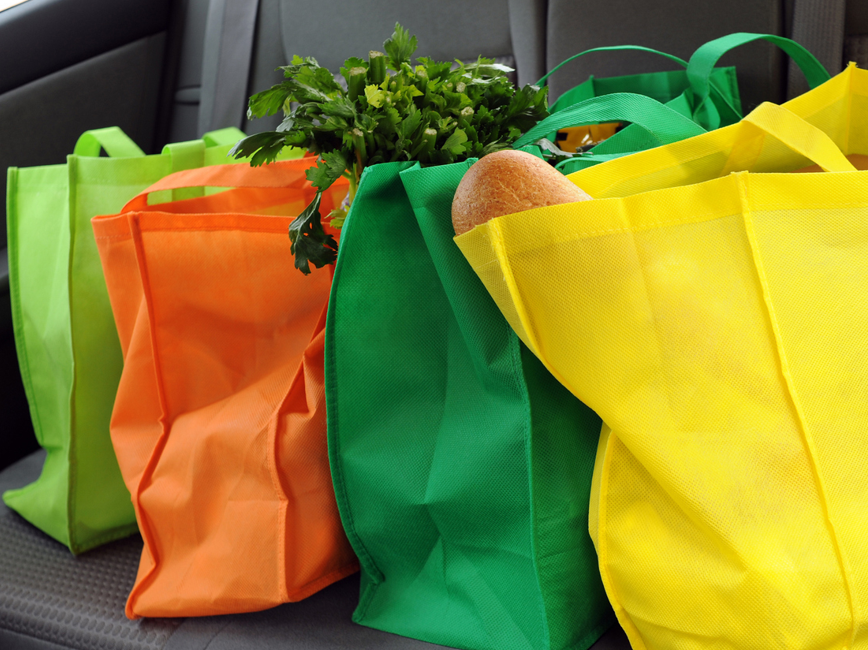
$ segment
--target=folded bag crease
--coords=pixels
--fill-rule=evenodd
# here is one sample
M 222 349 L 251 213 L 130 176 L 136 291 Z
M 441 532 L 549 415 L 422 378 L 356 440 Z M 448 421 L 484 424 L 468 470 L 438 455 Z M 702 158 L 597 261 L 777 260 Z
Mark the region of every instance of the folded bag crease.
M 851 620 L 849 647 L 853 647 L 856 631 L 856 613 L 854 607 L 852 570 L 839 540 L 839 532 L 831 514 L 827 486 L 817 460 L 818 453 L 789 365 L 781 331 L 765 271 L 753 221 L 749 189 L 749 174 L 739 173 L 740 196 L 743 206 L 742 213 L 754 263 L 775 342 L 782 374 L 795 412 L 820 499 L 825 520 L 844 582 Z M 786 123 L 795 132 L 792 140 L 785 142 L 795 150 L 814 149 L 803 145 L 806 129 L 812 136 L 807 141 L 821 145 L 834 146 L 826 134 L 811 126 L 786 110 L 776 107 L 772 114 Z M 842 171 L 856 171 L 839 150 L 835 148 L 842 161 L 835 161 Z M 781 142 L 787 138 L 777 129 L 775 133 Z M 807 155 L 818 164 L 822 155 Z M 830 170 L 821 164 L 826 171 Z

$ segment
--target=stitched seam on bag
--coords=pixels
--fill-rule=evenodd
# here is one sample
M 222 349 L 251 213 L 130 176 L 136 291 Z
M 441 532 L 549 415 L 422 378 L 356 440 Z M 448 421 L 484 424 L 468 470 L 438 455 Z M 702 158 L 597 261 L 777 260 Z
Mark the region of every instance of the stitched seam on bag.
M 268 427 L 267 438 L 269 442 L 267 446 L 267 461 L 269 473 L 269 477 L 278 500 L 278 512 L 277 533 L 278 549 L 277 558 L 278 588 L 280 601 L 285 602 L 290 598 L 287 587 L 286 552 L 286 522 L 289 497 L 283 490 L 277 475 L 277 431 L 281 410 L 286 401 L 298 372 L 296 372 L 287 390 L 272 414 Z
M 504 245 L 502 229 L 496 219 L 488 223 L 492 233 L 490 241 L 497 259 L 488 263 L 498 262 L 504 275 L 505 282 L 516 309 L 516 313 L 533 347 L 539 350 L 539 346 L 533 330 L 528 327 L 529 323 L 528 314 L 514 278 L 508 255 Z M 569 385 L 564 376 L 546 362 L 539 353 L 537 356 L 543 364 L 564 387 Z M 548 620 L 544 609 L 545 605 L 542 596 L 542 590 L 540 586 L 539 601 L 543 608 L 542 617 L 547 636 L 549 635 Z M 595 632 L 587 634 L 584 638 L 590 638 Z M 534 551 L 534 565 L 536 565 L 536 557 Z M 539 586 L 539 575 L 537 571 L 537 582 Z M 535 536 L 535 531 L 532 535 L 532 540 Z M 635 650 L 645 650 L 643 647 Z M 551 639 L 547 638 L 547 645 Z
M 543 632 L 543 647 L 549 648 L 551 644 L 551 636 L 545 599 L 543 595 L 543 591 L 537 546 L 538 540 L 537 514 L 534 497 L 533 446 L 533 430 L 532 409 L 529 389 L 521 360 L 521 345 L 517 336 L 504 318 L 503 323 L 510 344 L 513 376 L 520 379 L 523 389 L 522 393 L 525 415 L 523 431 L 525 446 L 525 460 L 528 479 L 527 484 L 529 504 L 530 543 L 531 547 L 531 562 L 534 572 L 537 589 L 537 605 Z
M 632 635 L 629 639 L 635 650 L 646 650 L 647 646 L 631 617 L 622 604 L 609 571 L 607 533 L 607 521 L 609 482 L 609 478 L 614 442 L 618 440 L 616 432 L 610 429 L 606 452 L 603 458 L 603 466 L 600 481 L 600 490 L 598 512 L 598 563 L 603 583 L 611 604 L 618 620 L 627 633 L 628 627 Z
M 73 554 L 80 554 L 84 550 L 79 547 L 77 529 L 75 525 L 77 474 L 77 441 L 75 400 L 76 392 L 76 371 L 74 338 L 72 332 L 73 290 L 72 272 L 74 263 L 75 233 L 74 224 L 77 200 L 75 174 L 77 167 L 77 158 L 74 154 L 68 157 L 68 191 L 67 195 L 68 205 L 68 214 L 69 240 L 67 266 L 67 287 L 69 326 L 69 341 L 72 363 L 72 373 L 69 400 L 69 446 L 67 458 L 68 464 L 67 527 L 69 538 L 69 545 Z
M 739 190 L 745 228 L 750 247 L 756 273 L 762 287 L 763 299 L 773 332 L 780 365 L 780 370 L 785 382 L 788 395 L 795 411 L 822 508 L 823 513 L 842 576 L 851 618 L 850 640 L 849 647 L 852 649 L 856 631 L 855 614 L 855 606 L 849 565 L 840 544 L 837 531 L 830 514 L 826 488 L 817 461 L 817 455 L 806 419 L 795 386 L 784 349 L 782 336 L 764 270 L 754 227 L 747 181 L 748 173 L 743 173 L 739 175 Z
M 151 556 L 153 564 L 149 572 L 145 575 L 137 578 L 128 596 L 127 609 L 132 613 L 134 600 L 155 577 L 160 561 L 154 541 L 154 537 L 150 530 L 145 512 L 141 505 L 141 499 L 145 482 L 152 477 L 156 465 L 161 457 L 164 448 L 168 440 L 168 409 L 156 342 L 156 327 L 153 302 L 143 244 L 137 215 L 128 216 L 135 250 L 137 264 L 142 285 L 143 297 L 148 314 L 150 341 L 154 367 L 154 379 L 156 384 L 161 412 L 158 422 L 161 426 L 161 433 L 152 450 L 133 495 L 135 510 L 141 534 Z
M 346 527 L 349 538 L 357 542 L 353 546 L 354 551 L 370 565 L 363 567 L 370 572 L 371 567 L 377 572 L 371 577 L 376 578 L 377 585 L 383 581 L 384 577 L 377 567 L 357 532 L 352 511 L 347 498 L 347 492 L 342 463 L 339 461 L 331 468 L 332 478 L 336 493 L 336 498 L 343 503 L 344 509 L 338 511 L 348 519 Z M 340 441 L 339 426 L 335 425 L 332 429 L 331 439 L 335 457 L 340 459 Z M 337 412 L 336 401 L 330 410 Z M 327 415 L 330 409 L 330 404 L 326 404 Z M 338 371 L 334 370 L 331 374 L 332 377 Z M 335 365 L 331 361 L 330 366 Z M 336 418 L 331 421 L 336 422 Z
M 147 233 L 166 232 L 218 232 L 222 231 L 231 232 L 247 232 L 271 234 L 283 234 L 286 230 L 286 224 L 282 224 L 269 228 L 260 228 L 246 227 L 236 224 L 222 226 L 187 226 L 147 227 L 142 230 Z M 291 217 L 274 217 L 281 219 L 291 220 Z M 252 216 L 261 217 L 264 215 L 241 215 L 244 216 Z M 182 216 L 191 216 L 189 213 Z M 147 213 L 135 213 L 138 215 Z
M 509 255 L 505 245 L 501 223 L 496 219 L 489 222 L 489 227 L 491 235 L 490 241 L 492 249 L 499 264 L 509 293 L 513 301 L 518 319 L 528 338 L 528 342 L 536 355 L 542 359 L 540 347 L 536 339 L 534 330 L 530 327 L 530 315 L 525 307 L 512 270 Z M 556 375 L 560 381 L 561 376 Z
M 41 447 L 44 445 L 41 421 L 35 403 L 29 359 L 24 339 L 23 315 L 18 284 L 18 216 L 17 202 L 18 168 L 10 168 L 11 175 L 15 178 L 14 185 L 10 184 L 8 189 L 7 220 L 7 239 L 8 261 L 10 277 L 10 300 L 13 313 L 13 327 L 14 337 L 20 370 L 37 439 Z M 17 209 L 11 209 L 14 200 Z
M 340 517 L 351 546 L 361 561 L 362 567 L 371 579 L 365 592 L 360 595 L 360 601 L 353 620 L 361 620 L 365 616 L 379 585 L 384 581 L 385 577 L 379 569 L 367 549 L 356 529 L 352 510 L 347 495 L 347 488 L 340 456 L 341 435 L 338 423 L 338 402 L 334 395 L 336 388 L 334 379 L 337 375 L 337 364 L 335 360 L 335 351 L 334 326 L 329 327 L 329 321 L 334 322 L 338 317 L 338 305 L 337 294 L 342 274 L 341 251 L 345 251 L 347 238 L 352 231 L 353 220 L 349 219 L 345 225 L 339 255 L 335 265 L 329 294 L 326 320 L 324 350 L 324 386 L 326 394 L 327 442 L 330 470 Z

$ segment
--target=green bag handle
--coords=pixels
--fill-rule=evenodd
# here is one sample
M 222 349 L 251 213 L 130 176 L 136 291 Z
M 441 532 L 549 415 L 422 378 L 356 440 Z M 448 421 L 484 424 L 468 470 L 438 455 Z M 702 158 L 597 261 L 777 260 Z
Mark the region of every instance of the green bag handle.
M 652 98 L 642 95 L 630 93 L 614 93 L 589 99 L 553 114 L 541 121 L 522 136 L 512 145 L 515 150 L 536 141 L 562 128 L 584 124 L 624 121 L 639 125 L 647 131 L 662 145 L 705 133 L 707 131 L 688 118 Z
M 593 165 L 616 159 L 635 152 L 629 152 L 613 154 L 598 154 L 594 155 L 593 150 L 578 156 L 561 161 L 554 166 L 557 170 L 566 175 L 570 174 Z
M 590 53 L 610 51 L 639 51 L 659 55 L 672 61 L 685 68 L 688 68 L 689 63 L 679 57 L 657 50 L 643 46 L 629 45 L 621 45 L 619 46 L 608 46 L 589 49 L 569 57 L 547 73 L 538 81 L 536 85 L 541 86 L 547 83 L 548 78 L 559 69 L 568 63 L 578 58 Z M 710 91 L 715 93 L 715 98 L 719 101 L 726 104 L 735 115 L 741 116 L 741 111 L 732 106 L 726 97 L 711 79 L 711 73 L 714 68 L 713 64 L 708 72 Z
M 628 45 L 623 45 L 619 46 L 608 46 L 589 49 L 569 57 L 555 67 L 543 76 L 535 85 L 542 86 L 546 84 L 549 77 L 566 64 L 578 58 L 590 53 L 609 51 L 641 51 L 659 55 L 671 60 L 686 68 L 688 66 L 688 62 L 674 55 L 642 46 Z
M 73 153 L 75 155 L 87 157 L 99 157 L 102 149 L 111 157 L 124 158 L 145 157 L 144 153 L 133 140 L 128 137 L 120 128 L 115 126 L 85 131 L 76 142 Z
M 798 43 L 790 39 L 776 35 L 740 32 L 728 35 L 708 42 L 698 48 L 691 57 L 687 67 L 688 79 L 696 96 L 696 107 L 693 119 L 707 129 L 714 129 L 720 126 L 719 114 L 713 103 L 708 100 L 710 92 L 710 75 L 718 60 L 727 52 L 742 45 L 759 40 L 765 40 L 779 47 L 792 58 L 804 74 L 810 88 L 814 88 L 830 79 L 830 74 L 811 52 Z

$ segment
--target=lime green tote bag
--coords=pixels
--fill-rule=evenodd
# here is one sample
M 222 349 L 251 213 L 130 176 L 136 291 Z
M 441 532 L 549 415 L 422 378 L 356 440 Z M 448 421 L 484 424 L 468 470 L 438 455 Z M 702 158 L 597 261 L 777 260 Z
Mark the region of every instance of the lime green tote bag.
M 7 215 L 10 285 L 15 340 L 21 373 L 38 442 L 48 452 L 42 472 L 36 482 L 2 495 L 7 505 L 76 554 L 137 531 L 133 508 L 114 455 L 109 432 L 110 417 L 122 367 L 122 356 L 90 220 L 95 215 L 115 213 L 138 192 L 176 170 L 229 162 L 227 151 L 244 133 L 234 128 L 208 133 L 203 140 L 167 145 L 160 155 L 146 156 L 120 129 L 114 127 L 84 132 L 65 164 L 20 169 L 13 167 L 8 170 Z M 198 190 L 181 190 L 162 199 L 193 197 Z
M 601 422 L 594 413 L 565 390 L 519 340 L 453 242 L 450 202 L 471 161 L 422 169 L 415 163 L 385 163 L 366 168 L 342 233 L 326 324 L 326 391 L 330 463 L 342 522 L 361 563 L 362 585 L 354 620 L 360 624 L 434 643 L 471 650 L 584 650 L 615 622 L 603 589 L 587 524 L 591 479 Z

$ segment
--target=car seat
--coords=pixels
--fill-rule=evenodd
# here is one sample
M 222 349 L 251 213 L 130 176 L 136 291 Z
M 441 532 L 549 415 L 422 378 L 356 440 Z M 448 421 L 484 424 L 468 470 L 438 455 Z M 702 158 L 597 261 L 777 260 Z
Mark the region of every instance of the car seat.
M 141 113 L 140 124 L 122 125 L 147 151 L 159 150 L 164 143 L 197 138 L 208 130 L 235 125 L 251 133 L 275 127 L 278 118 L 248 121 L 245 116 L 246 97 L 282 80 L 277 67 L 286 64 L 293 54 L 313 56 L 334 71 L 347 56 L 379 48 L 398 20 L 419 38 L 419 52 L 441 59 L 493 56 L 516 65 L 518 83 L 532 83 L 567 56 L 594 46 L 627 43 L 645 45 L 686 57 L 701 43 L 734 30 L 803 35 L 810 50 L 826 49 L 824 63 L 835 72 L 849 59 L 868 66 L 868 4 L 852 0 L 845 5 L 841 0 L 729 0 L 715 5 L 678 0 L 650 3 L 622 0 L 581 4 L 564 0 L 503 0 L 457 1 L 319 0 L 313 3 L 280 0 L 182 0 L 173 4 L 168 31 L 141 36 L 147 57 L 160 56 L 148 69 L 162 69 L 162 79 L 142 81 L 155 98 Z M 259 613 L 196 619 L 127 620 L 123 613 L 125 597 L 133 584 L 142 543 L 137 535 L 76 557 L 0 503 L 0 646 L 3 650 L 77 648 L 176 650 L 246 648 L 432 648 L 437 647 L 351 624 L 350 617 L 358 596 L 358 577 L 351 577 L 304 601 Z M 798 82 L 789 80 L 786 62 L 771 46 L 756 44 L 729 55 L 724 63 L 737 65 L 746 109 L 764 99 L 783 100 Z M 668 61 L 629 53 L 581 59 L 559 73 L 551 81 L 552 99 L 593 72 L 598 77 L 668 69 Z M 8 308 L 8 273 L 4 248 L 0 248 L 0 341 L 0 370 L 8 380 L 18 378 Z M 37 477 L 45 455 L 39 450 L 10 465 L 18 456 L 0 455 L 0 491 L 27 484 Z M 22 394 L 5 394 L 3 436 L 33 442 Z M 28 124 L 11 110 L 17 90 L 0 89 L 0 117 L 12 137 L 15 124 Z M 627 649 L 629 645 L 617 627 L 596 643 L 595 650 Z M 62 162 L 62 158 L 35 161 L 9 158 L 16 146 L 0 147 L 0 165 L 20 165 Z M 96 124 L 73 124 L 66 127 L 73 142 L 80 132 Z M 17 409 L 25 415 L 17 420 L 9 414 Z

